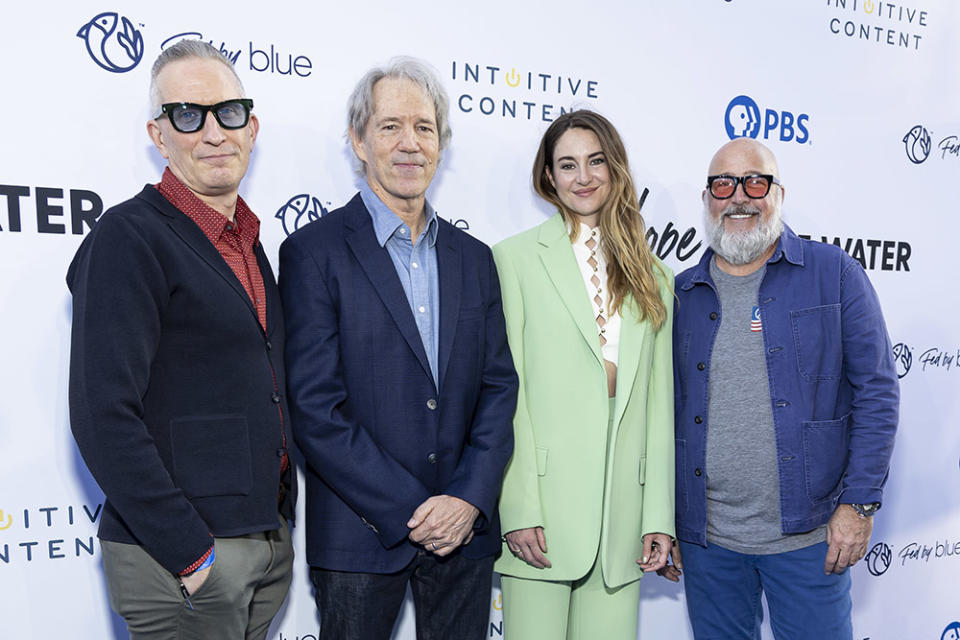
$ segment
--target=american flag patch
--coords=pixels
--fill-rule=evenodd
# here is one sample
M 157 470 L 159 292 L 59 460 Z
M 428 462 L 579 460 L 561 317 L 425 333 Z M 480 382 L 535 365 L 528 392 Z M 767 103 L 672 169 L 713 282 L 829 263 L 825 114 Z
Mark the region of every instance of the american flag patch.
M 751 322 L 750 323 L 750 328 L 751 332 L 758 332 L 762 331 L 762 325 L 760 315 L 760 310 L 758 306 L 753 307 Z

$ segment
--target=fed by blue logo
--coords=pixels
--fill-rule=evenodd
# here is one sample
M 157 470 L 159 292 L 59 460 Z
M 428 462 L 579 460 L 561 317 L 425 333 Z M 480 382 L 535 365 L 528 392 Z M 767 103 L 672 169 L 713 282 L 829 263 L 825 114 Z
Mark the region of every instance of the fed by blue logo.
M 921 164 L 929 157 L 931 150 L 931 137 L 927 129 L 922 125 L 918 124 L 911 128 L 907 133 L 902 140 L 905 146 L 906 153 L 910 161 L 915 164 Z
M 726 109 L 724 121 L 727 134 L 730 139 L 745 137 L 756 138 L 761 137 L 765 140 L 777 139 L 782 142 L 793 142 L 804 144 L 809 142 L 810 136 L 808 128 L 809 115 L 804 113 L 796 115 L 789 110 L 761 109 L 755 100 L 746 95 L 739 95 L 731 100 Z
M 276 213 L 274 217 L 281 221 L 284 231 L 287 236 L 311 222 L 318 220 L 327 214 L 328 210 L 319 199 L 307 193 L 303 193 L 290 198 Z
M 144 51 L 144 45 L 142 36 L 129 19 L 114 12 L 105 12 L 97 15 L 79 29 L 76 35 L 85 41 L 87 52 L 96 64 L 107 71 L 118 73 L 130 71 L 141 61 Z

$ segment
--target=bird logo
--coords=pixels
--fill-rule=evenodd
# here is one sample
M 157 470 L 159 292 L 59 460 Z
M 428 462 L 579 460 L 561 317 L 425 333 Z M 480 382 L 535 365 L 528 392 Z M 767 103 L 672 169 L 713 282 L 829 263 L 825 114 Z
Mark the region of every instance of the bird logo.
M 102 68 L 113 73 L 122 73 L 132 70 L 142 59 L 144 48 L 142 35 L 128 18 L 120 16 L 115 12 L 105 12 L 97 15 L 81 27 L 76 36 L 84 39 L 89 56 Z
M 931 146 L 931 140 L 929 132 L 921 125 L 916 125 L 909 130 L 902 140 L 905 145 L 906 154 L 912 163 L 919 164 L 925 161 L 930 154 Z
M 311 222 L 318 220 L 329 212 L 318 199 L 309 194 L 305 193 L 294 196 L 277 211 L 274 217 L 281 220 L 284 231 L 287 236 Z

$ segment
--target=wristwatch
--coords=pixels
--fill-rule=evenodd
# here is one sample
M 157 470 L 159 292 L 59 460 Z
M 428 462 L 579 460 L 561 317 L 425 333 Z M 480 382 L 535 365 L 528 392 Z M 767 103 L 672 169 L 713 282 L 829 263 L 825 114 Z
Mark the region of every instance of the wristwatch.
M 858 513 L 859 517 L 864 518 L 873 516 L 880 508 L 880 502 L 874 502 L 866 504 L 850 503 L 850 506 Z

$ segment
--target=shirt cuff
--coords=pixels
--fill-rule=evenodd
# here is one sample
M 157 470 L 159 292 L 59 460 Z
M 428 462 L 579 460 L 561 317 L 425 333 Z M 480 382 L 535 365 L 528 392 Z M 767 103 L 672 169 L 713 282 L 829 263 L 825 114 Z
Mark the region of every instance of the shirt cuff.
M 211 567 L 215 560 L 215 551 L 214 546 L 211 546 L 206 553 L 185 569 L 179 573 L 179 576 L 184 577 L 203 569 Z

